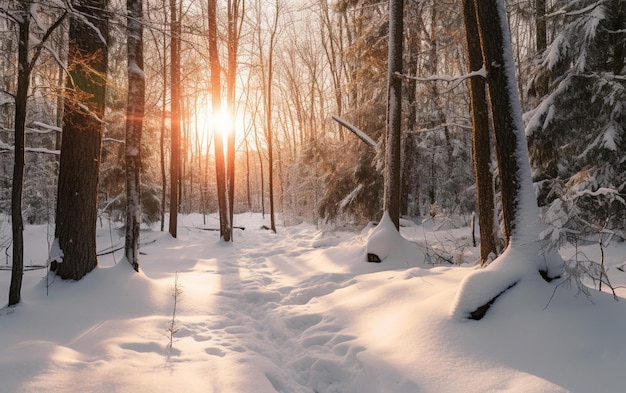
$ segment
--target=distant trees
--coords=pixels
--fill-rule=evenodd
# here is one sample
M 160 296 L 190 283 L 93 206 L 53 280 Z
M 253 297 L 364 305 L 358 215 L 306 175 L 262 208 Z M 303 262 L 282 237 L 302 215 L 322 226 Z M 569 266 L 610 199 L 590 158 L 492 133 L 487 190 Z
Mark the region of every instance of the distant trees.
M 62 278 L 78 280 L 96 267 L 96 223 L 98 208 L 98 184 L 105 101 L 108 55 L 107 39 L 108 35 L 107 0 L 83 0 L 74 6 L 78 13 L 71 15 L 69 30 L 68 77 L 63 119 L 64 126 L 58 186 L 55 235 L 63 255 L 61 260 L 50 267 Z
M 491 178 L 493 167 L 483 103 L 485 88 L 480 77 L 474 77 L 469 86 L 454 77 L 480 69 L 483 54 L 464 56 L 465 44 L 477 46 L 476 33 L 463 33 L 460 3 L 431 0 L 402 4 L 402 62 L 390 65 L 389 35 L 397 25 L 387 2 L 367 0 L 317 0 L 304 9 L 289 2 L 229 0 L 221 8 L 216 0 L 212 24 L 207 16 L 209 2 L 192 2 L 182 8 L 177 0 L 147 0 L 145 55 L 144 137 L 137 152 L 144 161 L 143 178 L 143 220 L 153 211 L 170 209 L 170 232 L 176 237 L 178 214 L 199 211 L 208 214 L 224 211 L 222 237 L 233 224 L 233 214 L 245 210 L 270 212 L 268 226 L 310 220 L 358 225 L 380 217 L 384 204 L 385 147 L 400 148 L 400 192 L 398 217 L 443 216 L 469 217 L 480 202 L 497 200 L 495 205 L 478 206 L 481 223 L 481 259 L 486 260 L 496 247 L 488 241 L 500 216 L 505 216 L 510 235 L 511 206 L 505 205 L 501 215 L 498 195 L 511 195 L 505 184 Z M 557 228 L 563 220 L 571 229 L 592 231 L 605 227 L 619 232 L 624 220 L 623 197 L 626 171 L 620 155 L 624 125 L 624 12 L 623 1 L 532 2 L 507 3 L 513 43 L 512 54 L 521 70 L 522 105 L 530 110 L 526 115 L 529 147 L 540 203 Z M 105 48 L 76 49 L 76 25 L 83 21 L 98 33 L 88 39 L 96 42 L 106 35 L 86 9 L 102 9 L 104 1 L 84 0 L 75 10 L 85 10 L 72 16 L 72 45 L 65 98 L 54 53 L 64 63 L 67 30 L 54 32 L 31 76 L 25 126 L 24 199 L 14 198 L 27 221 L 45 222 L 45 205 L 58 203 L 58 229 L 63 251 L 70 249 L 67 213 L 85 226 L 95 215 L 76 213 L 80 202 L 100 208 L 101 217 L 123 221 L 127 202 L 133 205 L 133 195 L 124 193 L 124 162 L 134 174 L 132 141 L 123 144 L 124 114 L 128 107 L 126 84 L 135 68 L 127 68 L 124 23 L 111 24 L 113 38 Z M 54 193 L 27 192 L 44 179 L 55 188 L 56 161 L 51 154 L 44 161 L 26 146 L 54 148 L 43 131 L 59 124 L 58 96 L 65 105 L 65 148 L 57 202 Z M 18 25 L 11 21 L 13 28 L 0 31 L 1 88 L 15 97 L 24 80 L 18 69 Z M 98 170 L 97 140 L 79 141 L 81 155 L 90 156 L 89 183 L 67 179 L 72 151 L 77 126 L 92 122 L 88 129 L 102 131 L 103 122 L 108 124 Z M 7 94 L 0 93 L 0 153 L 21 152 L 20 105 Z M 30 28 L 31 60 L 45 31 L 65 10 L 56 3 L 32 2 L 44 22 Z M 20 184 L 19 165 L 2 160 L 0 164 L 0 210 L 7 212 L 14 181 Z M 236 110 L 246 115 L 231 119 L 231 131 L 221 140 L 221 132 L 206 132 L 211 112 L 222 112 L 223 101 L 231 114 Z M 401 82 L 396 76 L 387 78 L 388 65 L 403 75 L 399 105 L 387 111 L 387 82 Z M 369 145 L 340 129 L 330 118 L 337 113 L 375 141 Z M 90 64 L 103 64 L 106 51 L 111 70 L 106 91 L 103 77 Z M 400 126 L 399 139 L 386 143 L 386 120 Z M 126 20 L 127 13 L 110 7 L 109 19 Z M 0 6 L 5 24 L 16 13 Z M 99 171 L 100 200 L 96 202 L 94 191 Z M 15 234 L 15 258 L 19 259 L 19 234 Z M 65 196 L 79 192 L 80 199 L 67 201 Z M 109 110 L 100 112 L 102 95 Z M 493 140 L 498 144 L 513 140 L 508 137 Z M 472 115 L 475 121 L 474 136 L 470 133 Z M 171 199 L 156 200 L 167 191 Z M 12 1 L 11 7 L 29 3 Z M 221 97 L 211 98 L 211 88 Z M 474 151 L 476 167 L 470 165 Z M 62 264 L 53 264 L 59 273 Z

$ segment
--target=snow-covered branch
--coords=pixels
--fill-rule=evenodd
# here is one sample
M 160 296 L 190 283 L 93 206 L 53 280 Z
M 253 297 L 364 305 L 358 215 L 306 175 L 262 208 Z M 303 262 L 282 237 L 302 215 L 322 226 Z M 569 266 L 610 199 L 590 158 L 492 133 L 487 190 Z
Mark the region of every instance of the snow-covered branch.
M 336 115 L 332 115 L 332 119 L 336 121 L 340 124 L 347 129 L 352 132 L 364 142 L 377 151 L 379 148 L 379 144 L 377 143 L 370 137 L 365 133 L 341 117 Z
M 573 16 L 580 15 L 592 11 L 604 1 L 599 1 L 589 5 L 579 10 L 569 11 L 564 7 L 552 13 L 546 15 L 543 17 L 547 19 L 559 16 Z
M 473 77 L 478 76 L 486 78 L 487 74 L 486 68 L 484 66 L 478 70 L 473 71 L 465 75 L 459 76 L 440 75 L 428 77 L 425 78 L 412 76 L 399 73 L 394 73 L 395 77 L 411 80 L 421 82 L 433 82 L 442 81 L 448 83 L 459 83 Z
M 36 153 L 45 154 L 58 155 L 60 154 L 60 150 L 53 150 L 45 148 L 28 148 L 28 147 L 24 149 L 24 151 L 30 153 Z M 5 144 L 1 145 L 0 146 L 0 153 L 2 153 L 11 152 L 15 150 L 14 146 L 9 146 Z

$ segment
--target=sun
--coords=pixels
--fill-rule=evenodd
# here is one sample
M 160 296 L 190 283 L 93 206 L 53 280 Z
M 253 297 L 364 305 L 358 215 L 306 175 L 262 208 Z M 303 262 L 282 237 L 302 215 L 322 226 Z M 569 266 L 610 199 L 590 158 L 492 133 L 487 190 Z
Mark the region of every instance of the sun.
M 229 136 L 233 131 L 233 122 L 232 117 L 224 107 L 219 113 L 215 114 L 212 110 L 211 106 L 209 105 L 198 108 L 192 116 L 197 134 L 197 139 L 200 145 L 204 148 L 208 147 L 213 141 L 214 133 L 219 132 L 225 144 Z

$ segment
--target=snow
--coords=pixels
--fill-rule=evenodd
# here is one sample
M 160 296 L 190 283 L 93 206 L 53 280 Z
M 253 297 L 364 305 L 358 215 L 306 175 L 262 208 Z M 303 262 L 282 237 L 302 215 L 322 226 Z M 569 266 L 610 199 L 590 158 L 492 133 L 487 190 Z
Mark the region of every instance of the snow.
M 259 228 L 267 222 L 258 214 L 235 215 L 235 224 L 242 227 L 234 243 L 221 242 L 217 231 L 205 231 L 201 215 L 179 216 L 178 238 L 143 228 L 139 274 L 121 260 L 123 251 L 99 257 L 99 266 L 80 281 L 63 281 L 41 270 L 25 271 L 21 303 L 16 308 L 0 308 L 0 390 L 8 392 L 285 392 L 397 393 L 432 392 L 613 392 L 623 390 L 623 371 L 626 365 L 626 303 L 591 289 L 593 302 L 557 281 L 546 283 L 537 275 L 524 279 L 500 296 L 482 321 L 472 321 L 452 315 L 461 281 L 482 279 L 481 286 L 511 281 L 475 277 L 479 249 L 470 246 L 470 230 L 466 227 L 446 230 L 432 220 L 418 225 L 404 220 L 401 235 L 389 238 L 393 246 L 382 263 L 366 263 L 366 250 L 376 233 L 388 232 L 388 224 L 368 227 L 362 232 L 321 232 L 309 224 L 278 228 L 277 235 Z M 41 264 L 47 259 L 50 230 L 44 225 L 25 227 L 25 264 Z M 466 249 L 461 266 L 424 264 L 424 243 L 434 246 L 438 242 Z M 625 244 L 613 243 L 605 247 L 605 262 L 614 285 L 626 284 L 626 274 L 614 268 L 624 264 Z M 109 249 L 123 242 L 123 231 L 110 231 L 106 221 L 98 231 L 98 250 Z M 168 328 L 172 322 L 174 280 L 177 274 L 181 293 L 177 304 L 173 348 L 169 348 Z M 521 247 L 506 254 L 511 266 L 521 266 L 530 255 Z M 576 249 L 591 258 L 599 258 L 597 243 Z M 8 294 L 10 271 L 0 271 L 0 289 Z M 10 226 L 0 224 L 0 240 L 10 236 Z M 218 227 L 218 218 L 210 216 L 208 227 Z M 574 247 L 562 250 L 565 255 L 575 254 Z M 510 274 L 496 268 L 488 274 Z M 618 296 L 625 297 L 626 289 L 618 289 Z

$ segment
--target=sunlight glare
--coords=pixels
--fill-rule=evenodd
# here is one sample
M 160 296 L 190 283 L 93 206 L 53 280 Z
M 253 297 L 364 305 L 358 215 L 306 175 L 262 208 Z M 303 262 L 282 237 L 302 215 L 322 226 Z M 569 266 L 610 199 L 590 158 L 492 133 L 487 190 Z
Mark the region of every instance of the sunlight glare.
M 208 144 L 212 143 L 212 137 L 214 136 L 214 132 L 220 132 L 225 145 L 229 135 L 233 129 L 233 125 L 232 118 L 226 109 L 224 108 L 215 116 L 210 106 L 198 110 L 195 114 L 195 119 L 197 123 L 197 128 L 201 144 L 206 147 Z

